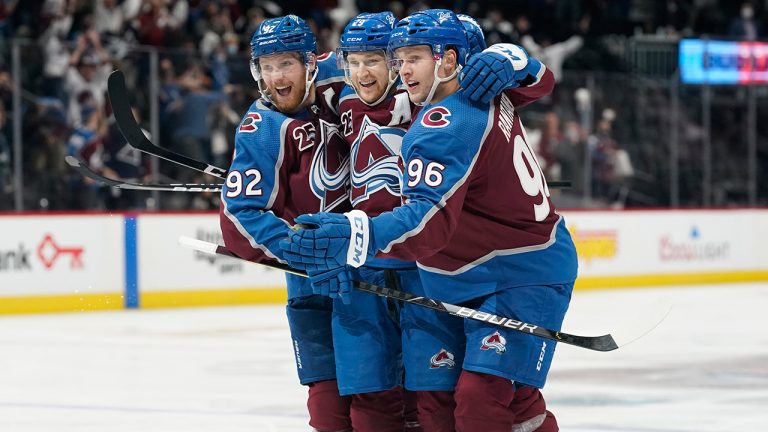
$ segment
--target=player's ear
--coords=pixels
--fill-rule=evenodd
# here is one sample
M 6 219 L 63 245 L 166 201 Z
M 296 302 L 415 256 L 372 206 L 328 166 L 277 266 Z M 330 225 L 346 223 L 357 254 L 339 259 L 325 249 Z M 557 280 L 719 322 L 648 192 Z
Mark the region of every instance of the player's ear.
M 452 47 L 448 47 L 446 50 L 442 60 L 442 64 L 447 77 L 451 74 L 456 70 L 458 63 L 457 64 L 458 57 L 457 50 Z

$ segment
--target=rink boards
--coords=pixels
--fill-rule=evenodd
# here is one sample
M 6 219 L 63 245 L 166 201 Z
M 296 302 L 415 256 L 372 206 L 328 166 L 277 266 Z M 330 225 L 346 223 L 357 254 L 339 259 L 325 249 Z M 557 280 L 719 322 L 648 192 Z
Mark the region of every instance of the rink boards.
M 59 214 L 55 215 L 17 214 L 0 215 L 0 314 L 41 312 L 285 302 L 284 275 L 278 271 L 222 257 L 209 256 L 177 246 L 178 236 L 188 236 L 221 243 L 217 214 Z M 576 289 L 604 289 L 628 287 L 768 280 L 768 252 L 762 241 L 768 238 L 768 210 L 762 209 L 698 211 L 563 211 L 579 254 L 579 278 Z

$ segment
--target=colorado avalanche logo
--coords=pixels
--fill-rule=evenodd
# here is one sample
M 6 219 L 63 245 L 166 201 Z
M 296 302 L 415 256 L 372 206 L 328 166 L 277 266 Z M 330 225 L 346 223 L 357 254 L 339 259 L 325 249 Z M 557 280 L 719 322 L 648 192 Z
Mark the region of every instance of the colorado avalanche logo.
M 497 354 L 503 354 L 506 350 L 506 339 L 496 330 L 492 335 L 486 336 L 482 341 L 480 349 L 485 350 L 494 349 Z
M 446 367 L 451 369 L 455 366 L 454 355 L 442 348 L 438 353 L 432 356 L 430 360 L 430 369 L 436 369 L 442 367 Z
M 450 124 L 450 120 L 448 119 L 452 114 L 447 108 L 440 106 L 431 108 L 426 111 L 422 117 L 421 122 L 422 125 L 429 128 L 441 128 L 446 126 Z
M 329 211 L 344 201 L 347 197 L 345 185 L 349 182 L 349 156 L 341 157 L 344 140 L 336 125 L 320 120 L 320 138 L 314 154 L 310 170 L 310 184 L 313 194 L 320 199 L 320 211 Z
M 248 112 L 244 117 L 239 129 L 240 132 L 249 133 L 254 132 L 258 130 L 258 123 L 262 121 L 262 117 L 260 113 L 256 112 Z
M 351 200 L 353 204 L 368 199 L 374 192 L 385 189 L 395 196 L 400 196 L 400 184 L 402 173 L 399 163 L 400 159 L 399 155 L 405 130 L 399 128 L 382 126 L 377 125 L 365 116 L 360 127 L 360 132 L 352 145 L 351 156 Z

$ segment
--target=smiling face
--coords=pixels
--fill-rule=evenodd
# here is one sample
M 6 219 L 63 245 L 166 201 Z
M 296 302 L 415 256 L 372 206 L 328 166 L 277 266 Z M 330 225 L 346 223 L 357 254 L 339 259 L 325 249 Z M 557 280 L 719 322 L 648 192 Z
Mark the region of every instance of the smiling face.
M 306 88 L 306 66 L 297 52 L 275 54 L 261 57 L 258 59 L 261 76 L 272 101 L 278 110 L 285 113 L 294 113 L 302 110 Z M 314 67 L 314 59 L 311 59 L 311 66 Z
M 349 76 L 357 93 L 362 100 L 370 104 L 375 102 L 381 98 L 387 90 L 389 83 L 389 72 L 386 62 L 386 56 L 384 50 L 373 51 L 349 52 L 346 59 L 349 70 Z

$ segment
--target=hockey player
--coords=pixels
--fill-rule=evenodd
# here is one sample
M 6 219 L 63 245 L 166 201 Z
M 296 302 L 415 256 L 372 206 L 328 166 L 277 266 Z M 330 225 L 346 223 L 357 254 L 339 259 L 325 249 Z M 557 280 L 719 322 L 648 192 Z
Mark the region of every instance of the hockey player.
M 418 392 L 419 420 L 425 431 L 453 431 L 453 393 L 463 353 L 463 320 L 406 303 L 397 315 L 397 305 L 369 294 L 352 291 L 342 293 L 334 305 L 335 318 L 333 328 L 339 384 L 341 394 L 364 394 L 373 390 L 387 391 L 400 383 L 400 343 L 402 334 L 402 357 L 406 366 L 406 389 Z M 397 73 L 386 68 L 386 48 L 395 19 L 391 12 L 378 13 L 363 13 L 351 19 L 342 32 L 337 57 L 339 68 L 343 70 L 348 85 L 342 92 L 340 107 L 343 133 L 351 148 L 351 200 L 354 208 L 364 211 L 369 216 L 375 216 L 400 205 L 400 148 L 402 137 L 419 107 L 411 103 L 404 88 L 398 88 Z M 373 258 L 362 268 L 354 272 L 351 278 L 385 286 L 395 284 L 410 293 L 424 294 L 414 262 L 387 258 Z M 486 47 L 482 31 L 472 18 L 465 15 L 459 18 L 472 37 L 472 51 L 477 54 Z M 352 411 L 354 416 L 358 396 L 353 396 Z M 382 405 L 380 400 L 377 407 L 384 408 L 393 404 Z M 362 322 L 366 324 L 366 331 L 360 331 Z M 380 420 L 375 430 L 383 430 Z
M 390 36 L 391 66 L 397 68 L 412 101 L 424 105 L 401 144 L 405 171 L 401 188 L 405 204 L 371 219 L 356 209 L 342 216 L 329 214 L 301 216 L 296 221 L 319 226 L 297 232 L 283 245 L 291 265 L 333 268 L 363 265 L 379 251 L 397 258 L 416 260 L 426 295 L 452 303 L 465 303 L 474 308 L 559 329 L 567 309 L 577 270 L 575 250 L 562 218 L 554 211 L 543 174 L 529 145 L 513 100 L 506 93 L 479 104 L 470 103 L 465 94 L 473 91 L 483 99 L 489 87 L 481 74 L 475 73 L 464 83 L 465 91 L 459 93 L 458 68 L 466 62 L 467 38 L 456 15 L 446 10 L 431 10 L 416 13 L 400 21 Z M 456 392 L 456 430 L 485 432 L 517 430 L 557 431 L 557 422 L 547 410 L 539 389 L 544 386 L 554 352 L 554 343 L 476 321 L 465 321 L 466 351 Z M 552 84 L 534 86 L 544 80 L 554 80 L 543 65 L 515 45 L 488 48 L 491 57 L 469 63 L 467 73 L 478 68 L 508 74 L 519 86 L 537 89 L 521 99 L 522 103 L 550 92 Z
M 239 256 L 254 261 L 271 260 L 285 262 L 277 242 L 286 237 L 297 215 L 308 212 L 327 211 L 343 211 L 349 208 L 347 188 L 348 179 L 347 146 L 337 129 L 338 119 L 335 108 L 343 82 L 336 68 L 334 55 L 317 58 L 315 36 L 303 19 L 291 15 L 266 20 L 258 27 L 251 40 L 253 74 L 263 96 L 251 105 L 236 131 L 235 153 L 222 193 L 220 224 L 226 246 Z M 307 279 L 287 274 L 288 300 L 287 313 L 300 382 L 309 387 L 307 403 L 311 426 L 318 431 L 343 431 L 352 429 L 349 413 L 349 399 L 338 394 L 331 330 L 331 303 L 330 298 L 314 295 Z
M 394 398 L 402 384 L 403 362 L 405 366 L 405 387 L 410 391 L 417 391 L 418 420 L 424 431 L 453 431 L 453 389 L 457 380 L 463 347 L 463 338 L 459 337 L 463 324 L 460 319 L 410 305 L 400 305 L 391 300 L 354 290 L 348 291 L 346 286 L 334 305 L 333 332 L 340 393 L 353 395 L 352 414 L 354 419 L 360 401 L 365 401 L 370 391 L 390 392 Z M 350 146 L 351 200 L 353 207 L 372 217 L 400 206 L 400 144 L 415 111 L 405 90 L 397 88 L 397 73 L 387 69 L 386 49 L 395 18 L 391 12 L 361 14 L 351 19 L 342 32 L 337 57 L 339 68 L 343 70 L 348 85 L 342 92 L 340 104 L 341 130 Z M 352 271 L 351 278 L 416 293 L 423 294 L 415 262 L 389 258 L 372 258 L 364 266 Z M 380 423 L 354 427 L 356 431 L 376 431 L 393 430 Z M 395 406 L 391 404 L 367 407 L 372 410 Z M 414 394 L 404 393 L 406 400 Z

